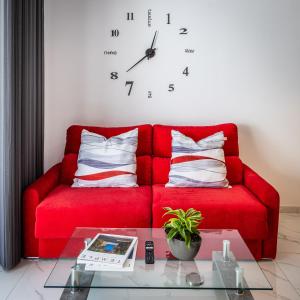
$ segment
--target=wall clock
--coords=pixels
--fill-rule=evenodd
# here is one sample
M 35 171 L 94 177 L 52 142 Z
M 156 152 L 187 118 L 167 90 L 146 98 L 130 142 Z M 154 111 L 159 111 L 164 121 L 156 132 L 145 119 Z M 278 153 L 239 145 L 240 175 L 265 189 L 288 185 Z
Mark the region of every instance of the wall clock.
M 104 1 L 101 11 L 98 15 L 98 26 L 93 26 L 100 29 L 94 37 L 100 41 L 97 48 L 98 53 L 101 57 L 101 61 L 99 81 L 101 80 L 102 88 L 111 91 L 124 99 L 159 100 L 168 97 L 174 97 L 180 90 L 182 92 L 190 87 L 191 78 L 197 74 L 197 68 L 194 62 L 197 51 L 193 45 L 196 37 L 193 19 L 193 15 L 187 5 L 181 4 L 177 1 L 118 1 Z

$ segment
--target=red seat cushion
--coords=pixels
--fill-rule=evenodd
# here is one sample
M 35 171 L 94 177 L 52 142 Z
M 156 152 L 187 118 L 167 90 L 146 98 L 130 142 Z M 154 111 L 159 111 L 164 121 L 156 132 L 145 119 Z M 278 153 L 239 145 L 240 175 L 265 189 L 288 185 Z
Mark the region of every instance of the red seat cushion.
M 238 229 L 244 239 L 249 239 L 262 240 L 266 238 L 268 233 L 267 220 L 267 210 L 265 206 L 242 185 L 236 185 L 228 189 L 222 188 L 218 189 L 204 188 L 165 188 L 164 185 L 153 185 L 153 227 L 161 227 L 169 217 L 161 218 L 164 213 L 163 207 L 171 207 L 174 209 L 181 208 L 185 210 L 189 208 L 193 208 L 202 212 L 204 219 L 199 228 L 216 229 L 220 228 L 229 229 Z
M 151 227 L 151 186 L 144 186 L 136 188 L 74 188 L 64 185 L 58 185 L 38 206 L 36 210 L 36 223 L 35 232 L 37 238 L 66 238 L 70 237 L 75 227 L 110 227 L 114 228 L 131 227 Z

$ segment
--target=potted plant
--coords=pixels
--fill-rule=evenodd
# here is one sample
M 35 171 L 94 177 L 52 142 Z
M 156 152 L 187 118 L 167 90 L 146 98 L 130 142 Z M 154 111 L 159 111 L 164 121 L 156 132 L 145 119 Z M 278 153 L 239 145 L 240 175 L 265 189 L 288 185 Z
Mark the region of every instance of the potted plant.
M 170 248 L 172 255 L 181 260 L 192 260 L 197 254 L 200 248 L 201 244 L 201 237 L 199 232 L 198 227 L 201 222 L 203 218 L 200 211 L 190 208 L 185 211 L 181 209 L 173 209 L 169 207 L 165 207 L 164 210 L 168 211 L 163 216 L 170 215 L 176 216 L 169 219 L 163 226 L 167 235 L 167 241 Z

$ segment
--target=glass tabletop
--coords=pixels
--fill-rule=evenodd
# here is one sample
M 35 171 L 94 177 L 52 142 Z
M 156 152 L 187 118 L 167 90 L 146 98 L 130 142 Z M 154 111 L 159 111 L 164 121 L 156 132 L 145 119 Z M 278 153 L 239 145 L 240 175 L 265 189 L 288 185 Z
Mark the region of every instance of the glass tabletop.
M 170 252 L 163 228 L 76 228 L 46 282 L 45 287 L 52 288 L 119 288 L 192 289 L 237 289 L 236 274 L 236 268 L 243 268 L 242 289 L 249 290 L 272 290 L 271 286 L 237 230 L 222 229 L 218 230 L 201 230 L 202 243 L 199 252 L 193 261 L 183 261 L 175 259 Z M 137 252 L 133 271 L 85 271 L 85 265 L 78 265 L 78 281 L 74 284 L 71 278 L 72 269 L 76 265 L 77 257 L 84 248 L 84 241 L 88 238 L 94 238 L 98 233 L 134 236 L 138 237 Z M 152 240 L 154 244 L 155 264 L 145 264 L 145 244 L 146 240 Z M 230 261 L 224 261 L 222 255 L 223 240 L 230 240 Z M 190 274 L 199 273 L 204 282 L 200 285 L 191 285 L 188 279 Z

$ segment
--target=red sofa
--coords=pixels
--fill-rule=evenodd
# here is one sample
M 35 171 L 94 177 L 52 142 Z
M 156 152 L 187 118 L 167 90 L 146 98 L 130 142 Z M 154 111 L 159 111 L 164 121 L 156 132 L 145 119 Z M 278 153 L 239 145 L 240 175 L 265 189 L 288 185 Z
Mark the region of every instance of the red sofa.
M 201 228 L 217 229 L 221 228 L 238 229 L 256 259 L 265 258 L 275 258 L 277 241 L 279 209 L 279 195 L 273 187 L 247 166 L 243 164 L 239 157 L 237 126 L 233 124 L 223 124 L 211 126 L 182 126 L 146 125 L 110 128 L 73 125 L 68 130 L 64 157 L 62 162 L 54 166 L 25 190 L 23 199 L 24 215 L 24 256 L 51 258 L 59 255 L 75 227 L 161 227 L 165 220 L 162 216 L 164 212 L 163 207 L 167 206 L 186 209 L 192 207 L 201 211 L 205 218 L 201 224 Z M 139 188 L 70 188 L 77 166 L 77 158 L 82 128 L 110 137 L 130 130 L 139 127 L 139 136 L 137 154 L 137 173 Z M 228 173 L 227 177 L 232 187 L 227 189 L 197 188 L 165 188 L 170 167 L 171 147 L 171 129 L 175 129 L 197 140 L 214 133 L 222 130 L 227 138 L 224 148 Z

